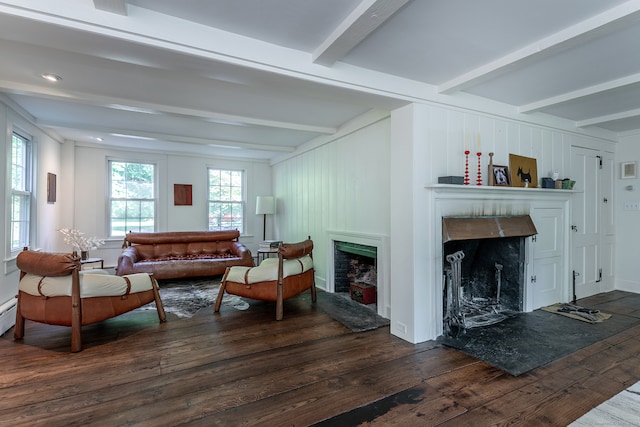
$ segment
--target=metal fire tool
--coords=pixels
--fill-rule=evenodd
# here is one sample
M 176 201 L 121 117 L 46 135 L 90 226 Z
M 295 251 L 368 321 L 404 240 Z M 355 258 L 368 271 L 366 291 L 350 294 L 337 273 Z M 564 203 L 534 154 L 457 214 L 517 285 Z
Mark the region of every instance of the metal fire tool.
M 496 304 L 499 305 L 500 303 L 501 281 L 501 276 L 503 268 L 503 265 L 496 262 L 494 266 L 496 270 L 495 274 L 497 285 Z
M 451 264 L 451 271 L 448 276 L 447 297 L 447 312 L 444 320 L 445 330 L 449 336 L 458 337 L 461 331 L 465 330 L 465 325 L 463 317 L 461 313 L 460 302 L 461 276 L 462 278 L 461 263 L 465 255 L 461 250 L 446 256 L 446 260 Z

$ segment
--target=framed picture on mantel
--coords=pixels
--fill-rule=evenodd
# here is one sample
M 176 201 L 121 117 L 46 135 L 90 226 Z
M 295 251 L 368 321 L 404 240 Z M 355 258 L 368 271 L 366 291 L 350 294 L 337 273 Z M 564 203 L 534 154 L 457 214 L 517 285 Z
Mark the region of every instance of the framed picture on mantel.
M 492 186 L 510 186 L 510 178 L 509 169 L 507 166 L 495 165 L 491 165 L 489 172 L 493 177 Z
M 536 159 L 513 154 L 509 154 L 509 164 L 511 183 L 511 187 L 524 187 L 535 188 L 538 186 L 537 163 Z

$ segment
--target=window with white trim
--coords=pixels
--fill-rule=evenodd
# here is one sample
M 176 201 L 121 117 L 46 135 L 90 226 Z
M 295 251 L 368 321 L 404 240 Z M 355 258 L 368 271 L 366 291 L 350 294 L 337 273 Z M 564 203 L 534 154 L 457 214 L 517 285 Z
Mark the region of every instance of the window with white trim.
M 32 142 L 30 138 L 13 131 L 10 159 L 11 188 L 10 217 L 9 231 L 10 239 L 10 252 L 15 253 L 30 245 L 31 225 L 32 212 L 31 212 L 33 192 L 32 149 Z
M 244 208 L 245 204 L 244 195 L 244 172 L 236 170 L 228 170 L 208 168 L 208 230 L 220 230 L 237 229 L 242 233 L 244 229 Z
M 109 214 L 109 235 L 113 237 L 124 236 L 128 231 L 139 232 L 155 232 L 156 204 L 156 172 L 154 164 L 116 161 L 112 160 L 109 163 L 109 183 L 110 187 Z

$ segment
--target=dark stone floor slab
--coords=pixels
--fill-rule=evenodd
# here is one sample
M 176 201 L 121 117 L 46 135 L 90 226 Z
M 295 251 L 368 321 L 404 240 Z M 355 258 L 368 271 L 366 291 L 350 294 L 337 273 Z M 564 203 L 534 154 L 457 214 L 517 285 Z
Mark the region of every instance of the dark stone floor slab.
M 317 303 L 319 308 L 341 323 L 355 332 L 359 332 L 369 330 L 376 329 L 383 326 L 389 325 L 389 320 L 378 315 L 375 311 L 368 307 L 337 294 L 318 290 L 317 297 Z
M 485 327 L 469 329 L 456 338 L 441 336 L 436 340 L 443 344 L 460 350 L 469 355 L 516 376 L 568 355 L 580 349 L 623 331 L 640 323 L 638 318 L 620 314 L 615 314 L 609 319 L 601 323 L 592 324 L 540 310 L 527 313 L 519 313 L 499 323 Z

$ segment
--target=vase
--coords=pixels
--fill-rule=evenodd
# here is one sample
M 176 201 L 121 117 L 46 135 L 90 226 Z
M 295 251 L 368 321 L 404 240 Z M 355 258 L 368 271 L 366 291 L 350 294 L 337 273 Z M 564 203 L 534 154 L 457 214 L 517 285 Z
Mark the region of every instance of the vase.
M 88 251 L 81 251 L 81 260 L 87 260 L 88 258 Z

